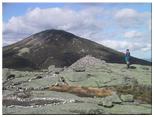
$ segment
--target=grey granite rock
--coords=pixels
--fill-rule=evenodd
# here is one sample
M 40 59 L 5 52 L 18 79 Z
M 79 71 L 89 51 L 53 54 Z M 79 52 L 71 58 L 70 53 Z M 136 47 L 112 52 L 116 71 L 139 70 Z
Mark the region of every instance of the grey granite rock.
M 122 101 L 127 102 L 133 102 L 134 100 L 134 96 L 130 94 L 126 94 L 128 95 L 121 95 L 121 97 L 120 97 Z

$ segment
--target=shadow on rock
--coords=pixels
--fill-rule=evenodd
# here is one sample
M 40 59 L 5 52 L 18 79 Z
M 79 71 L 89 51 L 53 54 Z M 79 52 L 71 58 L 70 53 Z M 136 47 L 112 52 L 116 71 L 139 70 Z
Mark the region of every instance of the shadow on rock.
M 134 66 L 130 66 L 129 69 L 136 69 L 136 67 Z

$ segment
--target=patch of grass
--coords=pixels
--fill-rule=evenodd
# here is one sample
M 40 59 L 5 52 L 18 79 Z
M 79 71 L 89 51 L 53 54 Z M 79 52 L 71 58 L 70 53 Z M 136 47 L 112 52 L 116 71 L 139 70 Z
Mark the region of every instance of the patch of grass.
M 134 95 L 134 99 L 136 99 L 140 100 L 144 103 L 152 104 L 152 87 L 148 85 L 136 85 L 134 86 L 128 85 L 126 86 L 114 86 L 115 90 L 117 91 L 119 95 L 124 94 L 130 94 Z
M 90 87 L 76 86 L 62 85 L 58 85 L 56 86 L 51 86 L 50 85 L 49 90 L 53 91 L 66 92 L 72 93 L 77 95 L 79 96 L 83 96 L 88 97 L 86 96 L 90 97 L 92 96 L 103 97 L 112 95 L 112 91 L 111 89 L 103 88 L 96 88 Z

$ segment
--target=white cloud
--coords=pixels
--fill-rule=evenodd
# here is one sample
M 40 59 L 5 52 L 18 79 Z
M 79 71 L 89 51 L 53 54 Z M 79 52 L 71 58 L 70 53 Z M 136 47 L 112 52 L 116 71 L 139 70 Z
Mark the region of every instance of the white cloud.
M 137 11 L 136 11 L 132 9 L 124 8 L 126 9 L 122 9 L 118 11 L 115 15 L 115 16 L 117 19 L 126 18 L 132 18 L 137 16 L 138 15 Z
M 76 11 L 71 9 L 59 8 L 49 8 L 45 9 L 35 8 L 36 9 L 29 10 L 26 14 L 22 16 L 13 17 L 7 22 L 9 23 L 4 23 L 3 28 L 4 29 L 3 32 L 4 36 L 5 34 L 14 35 L 12 34 L 18 35 L 22 34 L 24 36 L 28 36 L 33 33 L 34 33 L 47 29 L 60 29 L 68 31 L 70 31 L 76 34 L 83 35 L 87 33 L 88 32 L 92 33 L 96 31 L 101 30 L 103 26 L 103 24 L 101 20 L 96 18 L 98 15 L 101 15 L 102 9 L 90 8 L 85 9 L 80 11 Z
M 125 9 L 117 10 L 114 16 L 117 21 L 120 27 L 121 26 L 123 28 L 135 28 L 144 27 L 142 26 L 148 27 L 147 20 L 149 20 L 151 17 L 150 13 L 144 12 L 139 12 L 133 9 L 123 8 Z
M 114 11 L 110 10 L 106 10 L 102 8 L 92 7 L 86 7 L 86 9 L 79 10 L 75 10 L 67 8 L 60 8 L 56 7 L 54 8 L 49 8 L 43 9 L 37 8 L 33 9 L 29 9 L 26 14 L 24 14 L 21 16 L 13 16 L 8 22 L 4 22 L 3 25 L 3 41 L 5 45 L 13 43 L 27 37 L 34 33 L 44 30 L 49 29 L 60 29 L 68 31 L 80 36 L 83 37 L 87 38 L 117 50 L 124 50 L 127 48 L 134 50 L 136 50 L 147 51 L 151 49 L 149 45 L 149 40 L 148 42 L 150 36 L 149 32 L 144 32 L 146 33 L 145 35 L 142 33 L 137 30 L 140 29 L 149 29 L 150 19 L 151 18 L 149 14 L 149 13 L 138 12 L 138 11 L 131 9 L 122 9 Z M 113 40 L 118 38 L 119 37 L 123 37 L 124 35 L 124 39 L 121 41 Z M 138 40 L 133 41 L 135 40 L 128 41 L 127 38 L 138 38 Z M 102 40 L 102 38 L 108 38 L 111 40 Z M 131 28 L 130 32 L 129 30 L 128 32 L 127 28 Z M 119 27 L 116 26 L 118 26 L 122 27 L 122 31 Z M 147 39 L 144 44 L 143 37 L 145 41 Z M 142 37 L 142 42 L 141 39 L 141 38 L 138 37 Z M 121 32 L 125 32 L 124 34 Z M 146 38 L 145 37 L 147 34 Z
M 140 43 L 136 42 L 135 43 L 130 41 L 123 41 L 111 40 L 107 39 L 109 40 L 104 40 L 100 42 L 98 42 L 106 46 L 117 50 L 122 51 L 126 50 L 127 48 L 131 50 L 131 51 L 135 51 L 139 50 L 143 51 L 147 51 L 151 49 L 151 44 L 147 43 L 149 44 L 144 43 Z
M 140 49 L 145 52 L 151 50 L 151 44 L 148 44 L 143 48 Z
M 144 35 L 140 32 L 133 30 L 131 31 L 125 32 L 124 35 L 125 38 L 133 38 L 131 39 L 135 38 L 139 38 L 143 36 Z

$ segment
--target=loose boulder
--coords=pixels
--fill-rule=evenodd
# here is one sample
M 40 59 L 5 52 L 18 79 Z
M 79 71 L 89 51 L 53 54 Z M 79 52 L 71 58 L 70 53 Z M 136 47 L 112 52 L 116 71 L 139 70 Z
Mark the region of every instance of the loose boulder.
M 130 94 L 126 94 L 128 95 L 121 95 L 121 97 L 120 97 L 122 101 L 127 102 L 133 102 L 134 100 L 134 96 Z
M 98 106 L 99 105 L 106 107 L 113 107 L 114 105 L 112 104 L 120 104 L 122 102 L 118 95 L 117 96 L 116 92 L 113 92 L 111 96 L 106 96 L 108 97 L 102 98 L 103 99 L 99 102 Z
M 99 103 L 98 105 L 103 106 L 109 108 L 113 107 L 113 104 L 111 99 L 107 97 L 103 98 L 102 99 Z
M 114 93 L 110 96 L 105 97 L 107 98 L 111 101 L 116 104 L 120 104 L 122 102 L 118 95 L 117 96 L 116 92 L 112 92 Z

